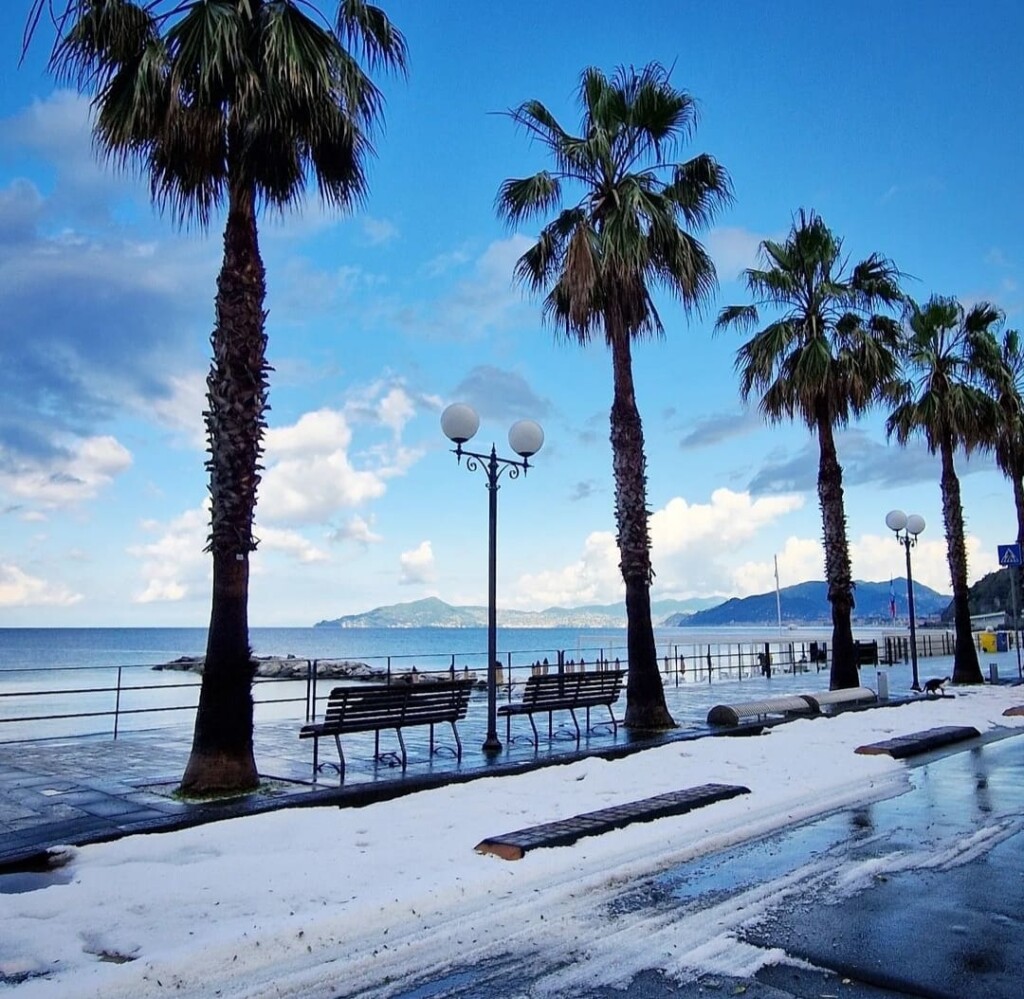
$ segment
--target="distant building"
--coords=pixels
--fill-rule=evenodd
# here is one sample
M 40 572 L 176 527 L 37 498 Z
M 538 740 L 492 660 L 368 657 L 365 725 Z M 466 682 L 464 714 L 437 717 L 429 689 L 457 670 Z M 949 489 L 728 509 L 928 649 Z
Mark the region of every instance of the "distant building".
M 971 614 L 971 625 L 972 631 L 984 631 L 988 629 L 999 630 L 1009 627 L 1008 614 L 1004 611 L 987 613 L 975 614 Z

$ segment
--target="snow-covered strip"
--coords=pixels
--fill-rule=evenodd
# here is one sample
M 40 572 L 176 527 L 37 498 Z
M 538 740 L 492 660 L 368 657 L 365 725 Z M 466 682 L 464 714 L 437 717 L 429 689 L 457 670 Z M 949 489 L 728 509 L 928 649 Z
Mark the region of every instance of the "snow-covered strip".
M 846 806 L 897 794 L 910 785 L 907 766 L 887 757 L 854 755 L 856 745 L 943 725 L 972 724 L 982 732 L 1024 730 L 1024 718 L 1002 718 L 1005 707 L 1024 701 L 1022 688 L 959 689 L 955 698 L 793 722 L 758 738 L 711 738 L 661 747 L 612 762 L 592 758 L 513 777 L 483 779 L 361 808 L 282 811 L 159 835 L 133 837 L 75 851 L 68 868 L 72 882 L 25 894 L 0 895 L 0 973 L 9 979 L 0 996 L 137 998 L 152 995 L 255 997 L 394 993 L 393 983 L 506 954 L 533 954 L 556 963 L 575 952 L 589 959 L 542 980 L 553 996 L 580 983 L 621 983 L 642 967 L 661 967 L 679 976 L 700 969 L 741 974 L 781 956 L 736 944 L 735 931 L 770 903 L 823 875 L 814 864 L 763 885 L 750 886 L 711 909 L 667 913 L 657 908 L 609 917 L 607 902 L 629 885 L 656 871 Z M 587 812 L 702 783 L 743 783 L 753 792 L 691 813 L 632 826 L 564 848 L 534 851 L 516 865 L 476 854 L 472 847 L 489 835 Z M 990 847 L 1012 828 L 995 816 L 990 830 L 978 830 L 972 844 L 949 844 L 945 864 Z M 844 890 L 852 890 L 870 871 L 852 866 L 845 871 Z M 925 858 L 892 856 L 888 864 L 925 864 Z

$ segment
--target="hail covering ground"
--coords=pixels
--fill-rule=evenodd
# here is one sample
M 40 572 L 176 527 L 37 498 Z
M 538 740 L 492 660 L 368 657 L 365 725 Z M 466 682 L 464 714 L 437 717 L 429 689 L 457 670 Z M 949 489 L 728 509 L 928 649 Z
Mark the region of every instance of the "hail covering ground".
M 958 688 L 955 697 L 786 724 L 759 738 L 708 738 L 651 749 L 617 761 L 586 759 L 517 776 L 483 779 L 364 807 L 284 811 L 73 850 L 64 872 L 70 881 L 23 894 L 0 895 L 0 974 L 24 980 L 0 990 L 11 997 L 272 996 L 334 996 L 361 993 L 386 996 L 448 969 L 513 954 L 530 955 L 532 967 L 552 969 L 531 985 L 531 995 L 562 995 L 579 988 L 624 984 L 643 968 L 660 968 L 683 980 L 707 973 L 750 976 L 762 965 L 790 960 L 783 952 L 756 948 L 737 939 L 740 929 L 812 882 L 839 900 L 888 872 L 963 863 L 1022 830 L 1022 814 L 994 814 L 965 835 L 940 829 L 913 849 L 838 865 L 817 858 L 781 878 L 768 878 L 709 905 L 623 911 L 610 904 L 629 884 L 680 862 L 759 838 L 827 812 L 893 796 L 910 787 L 907 766 L 887 757 L 854 755 L 856 746 L 943 725 L 973 725 L 983 733 L 1024 729 L 1024 717 L 1003 717 L 1004 708 L 1022 702 L 1019 687 Z M 473 845 L 490 836 L 706 782 L 744 784 L 752 793 L 681 816 L 633 826 L 565 848 L 533 851 L 517 864 L 474 853 Z

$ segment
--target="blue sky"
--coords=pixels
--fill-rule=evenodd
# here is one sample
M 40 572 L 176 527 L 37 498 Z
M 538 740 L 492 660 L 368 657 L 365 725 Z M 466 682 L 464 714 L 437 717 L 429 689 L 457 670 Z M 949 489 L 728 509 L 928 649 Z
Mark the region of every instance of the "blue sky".
M 302 211 L 261 223 L 267 270 L 272 404 L 251 587 L 252 625 L 295 625 L 433 594 L 455 604 L 486 601 L 486 492 L 482 478 L 457 467 L 438 426 L 444 404 L 468 401 L 483 417 L 476 445 L 507 451 L 506 429 L 522 416 L 540 421 L 548 439 L 526 478 L 504 484 L 499 497 L 499 604 L 527 609 L 620 600 L 608 435 L 611 377 L 608 352 L 557 344 L 536 303 L 511 284 L 513 264 L 535 233 L 507 231 L 492 209 L 500 182 L 544 167 L 543 154 L 500 113 L 528 98 L 542 99 L 568 127 L 576 122 L 575 90 L 581 69 L 661 61 L 700 103 L 701 123 L 682 157 L 710 152 L 731 172 L 737 201 L 702 238 L 719 268 L 720 294 L 705 316 L 687 316 L 671 301 L 659 300 L 668 336 L 634 351 L 635 377 L 647 444 L 656 598 L 743 595 L 772 589 L 774 555 L 783 585 L 823 575 L 815 440 L 800 426 L 767 427 L 740 403 L 732 360 L 741 335 L 711 336 L 718 307 L 747 300 L 738 273 L 755 262 L 759 240 L 783 237 L 799 207 L 819 211 L 855 260 L 877 250 L 911 276 L 907 289 L 920 300 L 935 292 L 997 303 L 1018 329 L 1024 321 L 1024 205 L 1019 182 L 1024 90 L 1018 68 L 1024 9 L 1012 2 L 890 4 L 615 2 L 494 4 L 397 0 L 384 6 L 410 43 L 408 80 L 383 79 L 388 106 L 366 205 L 349 218 L 330 215 L 311 198 Z M 8 8 L 0 33 L 0 532 L 0 626 L 204 625 L 209 605 L 202 410 L 221 230 L 179 232 L 149 206 L 146 183 L 98 164 L 90 148 L 87 101 L 55 86 L 46 73 L 44 36 L 19 69 L 21 16 Z M 869 580 L 904 574 L 903 553 L 883 524 L 893 506 L 924 515 L 928 526 L 914 555 L 915 578 L 948 593 L 937 458 L 887 443 L 878 412 L 840 435 L 854 575 Z M 987 457 L 960 462 L 972 579 L 996 568 L 996 547 L 1016 534 L 1010 487 Z

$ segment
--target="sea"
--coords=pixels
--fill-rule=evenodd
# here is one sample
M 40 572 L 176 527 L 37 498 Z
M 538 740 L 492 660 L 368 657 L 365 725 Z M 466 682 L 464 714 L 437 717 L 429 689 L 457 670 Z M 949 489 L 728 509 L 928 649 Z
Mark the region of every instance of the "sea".
M 205 653 L 206 628 L 0 628 L 0 686 L 16 672 L 65 669 L 152 666 Z M 455 655 L 458 666 L 486 663 L 487 635 L 486 628 L 257 628 L 250 628 L 250 642 L 255 656 L 309 659 L 342 659 L 383 662 L 389 659 L 432 669 L 446 669 Z M 626 644 L 626 629 L 534 628 L 498 628 L 497 637 L 499 657 L 520 662 L 523 656 L 549 657 L 560 649 L 576 659 L 597 652 L 621 654 Z M 671 654 L 675 647 L 729 644 L 783 643 L 828 640 L 831 629 L 824 625 L 817 627 L 779 629 L 763 626 L 696 629 L 688 628 L 655 629 L 659 654 Z
M 195 673 L 153 668 L 181 659 L 205 654 L 206 628 L 0 628 L 0 742 L 46 737 L 116 734 L 127 730 L 193 723 L 200 682 Z M 356 661 L 391 671 L 471 670 L 482 678 L 486 672 L 487 632 L 485 628 L 364 628 L 251 628 L 250 643 L 256 657 Z M 706 657 L 751 665 L 766 643 L 777 649 L 791 644 L 799 655 L 811 642 L 830 640 L 830 627 L 781 629 L 761 627 L 713 629 L 663 628 L 655 630 L 659 659 L 694 663 Z M 626 660 L 625 629 L 497 629 L 499 662 L 516 670 L 546 660 L 555 665 L 561 651 L 566 661 Z M 303 718 L 311 697 L 305 681 L 260 681 L 253 687 L 258 718 Z M 880 637 L 878 629 L 856 637 Z

